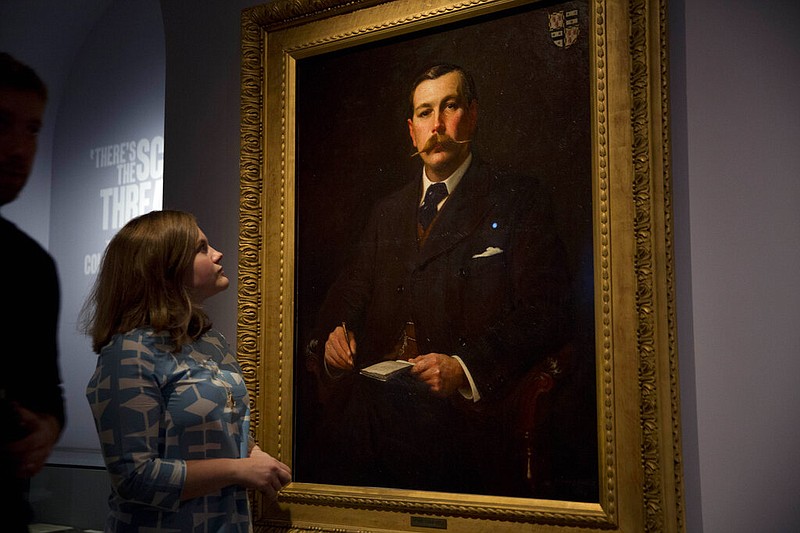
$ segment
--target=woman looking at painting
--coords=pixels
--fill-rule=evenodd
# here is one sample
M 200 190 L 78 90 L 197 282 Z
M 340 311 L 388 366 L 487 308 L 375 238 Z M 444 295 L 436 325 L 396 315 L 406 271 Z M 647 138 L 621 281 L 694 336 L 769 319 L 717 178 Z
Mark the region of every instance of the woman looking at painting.
M 97 366 L 86 390 L 112 486 L 106 531 L 170 530 L 247 531 L 252 529 L 247 489 L 257 489 L 273 500 L 280 489 L 292 479 L 289 467 L 261 450 L 249 434 L 249 400 L 241 369 L 226 340 L 212 325 L 201 304 L 230 285 L 220 263 L 223 254 L 212 247 L 193 215 L 178 211 L 154 211 L 131 220 L 116 234 L 107 247 L 96 282 L 84 310 L 84 323 L 98 357 Z

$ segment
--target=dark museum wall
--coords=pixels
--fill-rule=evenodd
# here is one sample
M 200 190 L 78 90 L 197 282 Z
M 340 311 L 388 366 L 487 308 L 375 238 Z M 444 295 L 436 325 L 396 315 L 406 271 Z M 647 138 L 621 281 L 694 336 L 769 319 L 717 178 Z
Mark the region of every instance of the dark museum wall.
M 795 381 L 800 373 L 800 208 L 800 160 L 796 155 L 800 132 L 800 43 L 794 27 L 800 16 L 800 3 L 788 0 L 695 0 L 670 1 L 671 109 L 675 233 L 686 521 L 687 532 L 783 532 L 800 530 L 800 464 L 795 457 L 800 445 L 800 396 Z M 51 93 L 34 174 L 21 198 L 2 211 L 52 250 L 71 246 L 82 258 L 99 245 L 85 240 L 80 229 L 59 234 L 63 210 L 111 185 L 93 184 L 82 197 L 82 185 L 66 183 L 63 169 L 92 160 L 73 163 L 64 136 L 74 140 L 76 154 L 104 144 L 146 140 L 151 147 L 163 135 L 163 169 L 155 165 L 148 179 L 154 182 L 163 170 L 163 207 L 193 211 L 216 248 L 220 249 L 233 287 L 208 303 L 209 311 L 231 343 L 236 341 L 236 273 L 238 225 L 240 16 L 243 8 L 264 2 L 253 0 L 1 0 L 0 5 L 0 47 L 32 65 L 48 83 Z M 49 465 L 31 484 L 39 520 L 102 530 L 107 486 L 104 471 L 92 462 L 94 432 L 83 393 L 85 367 L 94 365 L 94 354 L 68 342 L 61 363 L 68 389 L 69 427 Z M 114 111 L 82 101 L 81 94 L 100 95 L 92 87 L 107 89 L 132 72 L 136 74 L 111 95 L 123 103 Z M 144 100 L 155 114 L 145 125 L 130 119 Z M 75 319 L 64 310 L 61 330 L 73 329 Z M 91 137 L 87 129 L 109 126 L 98 140 Z M 127 130 L 117 132 L 114 122 L 131 120 Z M 113 27 L 115 39 L 102 33 Z M 13 250 L 6 250 L 6 260 L 13 260 Z

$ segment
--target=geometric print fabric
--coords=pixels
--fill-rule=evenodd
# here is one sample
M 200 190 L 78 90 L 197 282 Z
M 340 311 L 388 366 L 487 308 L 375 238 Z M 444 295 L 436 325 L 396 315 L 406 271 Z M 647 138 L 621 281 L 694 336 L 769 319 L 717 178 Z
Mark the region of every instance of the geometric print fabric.
M 86 395 L 93 413 L 112 487 L 106 528 L 118 531 L 245 531 L 251 530 L 247 494 L 243 487 L 230 486 L 207 496 L 179 502 L 185 476 L 185 460 L 213 458 L 238 458 L 247 448 L 249 420 L 249 403 L 247 390 L 237 361 L 223 336 L 215 330 L 210 330 L 178 353 L 169 353 L 168 337 L 149 328 L 139 328 L 116 336 L 99 353 L 96 369 L 87 386 Z

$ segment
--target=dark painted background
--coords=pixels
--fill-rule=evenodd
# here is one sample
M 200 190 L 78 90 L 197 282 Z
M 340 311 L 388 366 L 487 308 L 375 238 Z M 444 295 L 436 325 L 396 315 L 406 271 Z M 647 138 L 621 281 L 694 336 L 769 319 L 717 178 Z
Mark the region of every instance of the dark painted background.
M 304 457 L 322 452 L 306 440 L 305 429 L 314 424 L 313 386 L 303 369 L 303 349 L 325 292 L 344 264 L 366 221 L 373 202 L 420 175 L 421 161 L 408 156 L 414 151 L 406 123 L 410 83 L 419 71 L 435 62 L 457 63 L 472 73 L 478 90 L 479 124 L 472 150 L 498 167 L 535 176 L 546 184 L 553 198 L 555 214 L 569 253 L 578 317 L 574 372 L 555 399 L 552 439 L 561 456 L 558 460 L 564 499 L 596 501 L 596 454 L 592 237 L 589 18 L 586 2 L 538 2 L 511 10 L 298 60 L 297 67 L 297 195 L 296 306 L 297 318 L 295 480 L 314 482 L 314 472 L 304 470 Z M 577 43 L 565 49 L 554 44 L 548 26 L 548 12 L 578 10 L 580 33 Z

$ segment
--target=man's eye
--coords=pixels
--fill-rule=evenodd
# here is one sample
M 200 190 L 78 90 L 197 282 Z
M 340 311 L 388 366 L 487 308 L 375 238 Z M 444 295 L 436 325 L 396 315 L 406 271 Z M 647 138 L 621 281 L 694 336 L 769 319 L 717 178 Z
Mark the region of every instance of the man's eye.
M 417 116 L 421 118 L 424 118 L 430 115 L 431 114 L 431 110 L 429 109 L 419 111 Z

